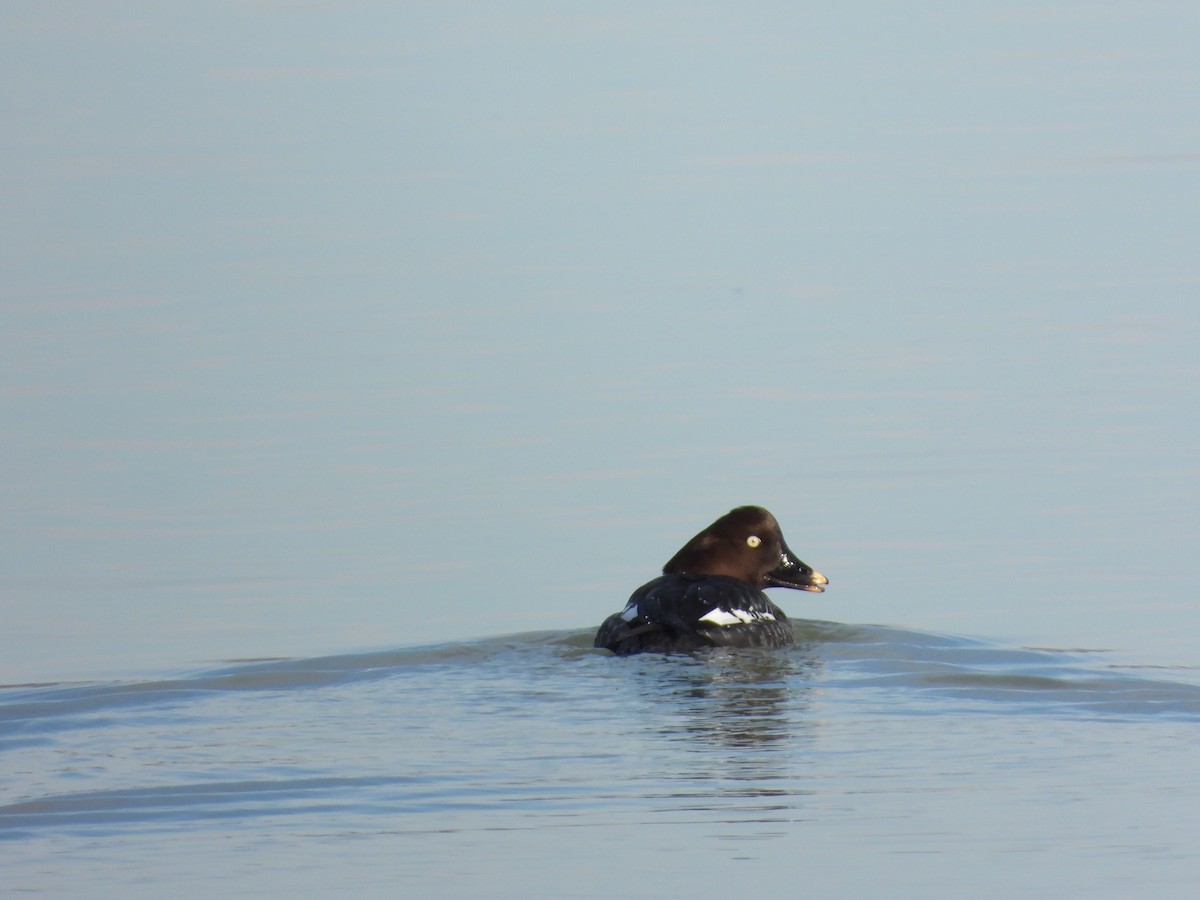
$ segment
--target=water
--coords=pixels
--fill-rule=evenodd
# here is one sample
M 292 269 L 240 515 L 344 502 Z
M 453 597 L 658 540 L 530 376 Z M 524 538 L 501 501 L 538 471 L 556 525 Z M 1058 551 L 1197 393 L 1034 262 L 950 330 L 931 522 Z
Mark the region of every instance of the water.
M 0 864 L 5 889 L 74 896 L 443 895 L 1193 896 L 1200 489 L 1197 131 L 1200 9 L 1194 2 L 739 4 L 212 2 L 161 4 L 5 0 L 0 18 L 0 685 Z M 743 503 L 768 506 L 799 556 L 832 579 L 827 594 L 777 597 L 808 639 L 786 654 L 613 660 L 586 647 L 589 633 L 707 522 Z
M 886 884 L 885 895 L 1118 896 L 1131 892 L 1184 897 L 1194 890 L 1194 810 L 1200 794 L 1194 747 L 1200 716 L 1198 673 L 1126 666 L 1103 653 L 1010 647 L 942 635 L 813 621 L 796 623 L 802 644 L 792 650 L 619 658 L 590 649 L 591 631 L 549 632 L 331 657 L 239 662 L 147 680 L 7 687 L 0 695 L 4 770 L 0 833 L 8 889 L 77 896 L 155 896 L 168 884 L 181 895 L 386 894 L 397 891 L 427 896 L 636 896 L 798 888 L 826 896 L 857 896 Z

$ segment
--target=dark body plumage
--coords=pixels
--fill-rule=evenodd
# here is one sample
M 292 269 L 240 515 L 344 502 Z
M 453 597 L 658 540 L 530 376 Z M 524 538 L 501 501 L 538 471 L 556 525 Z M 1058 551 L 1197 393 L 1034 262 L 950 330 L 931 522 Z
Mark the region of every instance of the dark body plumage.
M 828 580 L 795 557 L 787 547 L 774 516 L 761 507 L 739 507 L 694 537 L 663 567 L 664 574 L 634 591 L 623 611 L 607 618 L 597 633 L 594 645 L 624 655 L 645 652 L 689 652 L 708 647 L 782 647 L 794 644 L 794 633 L 785 613 L 763 593 L 763 587 L 780 586 L 820 593 Z
M 752 585 L 733 577 L 684 574 L 669 574 L 657 578 L 635 591 L 628 607 L 638 612 L 627 622 L 621 612 L 610 616 L 600 627 L 594 644 L 624 655 L 642 652 L 685 652 L 714 646 L 763 647 L 788 646 L 794 642 L 793 631 L 785 613 Z M 716 610 L 736 619 L 735 610 L 750 615 L 751 619 L 740 628 L 733 624 L 720 625 L 700 619 Z

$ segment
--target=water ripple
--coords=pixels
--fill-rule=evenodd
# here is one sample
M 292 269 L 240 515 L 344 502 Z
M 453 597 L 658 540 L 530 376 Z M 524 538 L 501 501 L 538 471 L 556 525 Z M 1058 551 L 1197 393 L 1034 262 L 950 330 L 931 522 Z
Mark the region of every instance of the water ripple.
M 381 816 L 392 830 L 439 832 L 497 827 L 526 828 L 697 820 L 765 835 L 780 822 L 794 820 L 822 787 L 810 774 L 835 732 L 854 747 L 914 739 L 917 716 L 929 721 L 940 747 L 954 729 L 1007 734 L 1029 715 L 1067 731 L 1089 722 L 1200 721 L 1200 688 L 1193 672 L 1112 664 L 1107 653 L 1014 647 L 897 629 L 797 621 L 798 646 L 785 651 L 712 651 L 689 656 L 616 658 L 590 647 L 591 630 L 544 632 L 438 645 L 299 659 L 234 661 L 196 671 L 131 682 L 12 686 L 0 690 L 0 837 L 14 839 L 48 830 L 203 828 L 205 822 L 305 821 L 354 830 Z

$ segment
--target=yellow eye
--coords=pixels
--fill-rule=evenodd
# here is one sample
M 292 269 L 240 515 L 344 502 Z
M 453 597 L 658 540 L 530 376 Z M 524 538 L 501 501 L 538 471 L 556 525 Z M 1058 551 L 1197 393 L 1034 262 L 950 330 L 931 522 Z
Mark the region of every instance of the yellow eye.
M 752 535 L 747 538 L 746 542 L 748 546 L 752 548 L 758 548 L 761 544 L 761 540 L 758 536 Z

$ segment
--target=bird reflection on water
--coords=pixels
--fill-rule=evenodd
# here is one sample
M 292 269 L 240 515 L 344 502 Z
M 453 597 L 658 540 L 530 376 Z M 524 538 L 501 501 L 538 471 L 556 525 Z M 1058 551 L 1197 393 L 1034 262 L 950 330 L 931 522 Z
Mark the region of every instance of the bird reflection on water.
M 647 736 L 662 742 L 659 762 L 669 762 L 673 770 L 657 773 L 667 790 L 657 794 L 661 814 L 684 809 L 717 813 L 715 821 L 777 823 L 794 819 L 798 798 L 813 793 L 803 785 L 802 756 L 815 739 L 820 724 L 813 714 L 814 681 L 824 664 L 812 646 L 803 645 L 786 650 L 710 649 L 686 656 L 646 655 L 635 663 L 640 697 L 654 715 L 645 717 Z M 776 833 L 772 827 L 757 837 Z

